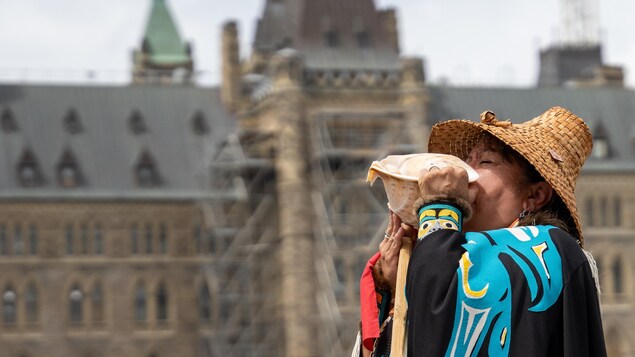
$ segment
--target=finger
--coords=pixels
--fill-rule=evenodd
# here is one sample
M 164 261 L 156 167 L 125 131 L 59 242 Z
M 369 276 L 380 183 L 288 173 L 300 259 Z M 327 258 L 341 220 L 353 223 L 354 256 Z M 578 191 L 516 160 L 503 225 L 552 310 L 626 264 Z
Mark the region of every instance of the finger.
M 399 224 L 396 223 L 396 219 L 398 219 L 398 216 L 394 213 L 391 212 L 391 230 L 389 234 L 392 238 L 398 229 L 399 225 Z
M 400 249 L 402 244 L 402 240 L 404 235 L 404 229 L 400 227 L 393 237 L 393 241 L 389 248 L 388 254 L 389 253 L 392 255 L 398 255 Z

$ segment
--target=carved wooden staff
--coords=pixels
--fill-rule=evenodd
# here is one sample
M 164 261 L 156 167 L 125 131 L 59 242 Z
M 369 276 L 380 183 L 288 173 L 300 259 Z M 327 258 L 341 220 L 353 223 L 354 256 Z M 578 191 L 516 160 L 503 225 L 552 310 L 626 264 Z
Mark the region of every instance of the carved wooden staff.
M 412 241 L 407 237 L 403 237 L 402 244 L 399 255 L 396 285 L 392 333 L 390 357 L 403 357 L 406 337 L 406 317 L 408 308 L 405 293 L 405 289 L 408 267 L 412 251 Z

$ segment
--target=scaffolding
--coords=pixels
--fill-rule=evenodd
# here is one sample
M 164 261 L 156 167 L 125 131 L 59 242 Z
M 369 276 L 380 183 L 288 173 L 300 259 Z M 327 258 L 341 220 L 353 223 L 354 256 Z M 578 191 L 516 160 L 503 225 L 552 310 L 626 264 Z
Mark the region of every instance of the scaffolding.
M 318 334 L 321 355 L 342 355 L 350 353 L 358 327 L 359 311 L 359 277 L 368 258 L 376 252 L 388 220 L 385 194 L 380 183 L 371 188 L 365 180 L 367 170 L 372 161 L 393 154 L 412 153 L 417 147 L 411 144 L 404 111 L 349 110 L 345 111 L 321 110 L 306 117 L 309 181 L 306 186 L 310 191 L 314 251 L 316 303 L 319 311 Z M 204 356 L 264 356 L 285 355 L 283 325 L 280 309 L 281 268 L 275 256 L 279 245 L 275 165 L 276 155 L 274 135 L 242 129 L 224 143 L 211 165 L 215 189 L 225 193 L 229 199 L 202 204 L 208 232 L 217 243 L 218 253 L 206 271 L 218 287 L 218 317 L 214 332 L 203 344 Z

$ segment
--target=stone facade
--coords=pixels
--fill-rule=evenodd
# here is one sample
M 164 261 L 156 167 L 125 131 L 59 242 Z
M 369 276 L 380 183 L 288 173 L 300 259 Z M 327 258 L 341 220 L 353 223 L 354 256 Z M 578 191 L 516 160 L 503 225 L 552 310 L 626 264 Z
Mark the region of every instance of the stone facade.
M 2 271 L 0 285 L 3 295 L 2 322 L 0 326 L 4 356 L 196 356 L 200 351 L 199 333 L 210 331 L 212 315 L 219 312 L 210 310 L 208 320 L 200 312 L 199 293 L 207 280 L 205 269 L 209 257 L 196 240 L 196 228 L 201 226 L 202 219 L 199 208 L 191 203 L 159 202 L 3 202 L 0 206 L 0 243 Z

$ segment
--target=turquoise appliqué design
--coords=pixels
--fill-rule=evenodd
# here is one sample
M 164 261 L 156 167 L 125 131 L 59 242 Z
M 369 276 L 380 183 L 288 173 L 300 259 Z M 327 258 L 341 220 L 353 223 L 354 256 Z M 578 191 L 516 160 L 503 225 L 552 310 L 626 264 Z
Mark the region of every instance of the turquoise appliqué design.
M 528 310 L 536 312 L 545 311 L 555 303 L 560 295 L 563 287 L 562 270 L 562 260 L 548 232 L 554 226 L 528 226 L 481 232 L 471 232 L 466 234 L 466 242 L 463 246 L 466 250 L 459 263 L 458 274 L 459 281 L 453 334 L 445 356 L 468 356 L 475 355 L 485 347 L 489 356 L 507 356 L 509 352 L 509 342 L 513 333 L 511 329 L 512 303 L 512 293 L 510 276 L 499 256 L 503 254 L 509 256 L 518 266 L 524 275 L 530 291 L 532 303 Z M 489 345 L 483 346 L 487 334 Z

